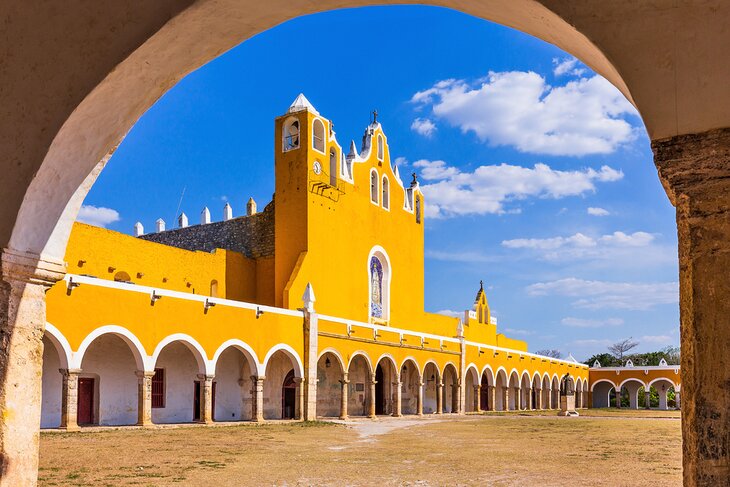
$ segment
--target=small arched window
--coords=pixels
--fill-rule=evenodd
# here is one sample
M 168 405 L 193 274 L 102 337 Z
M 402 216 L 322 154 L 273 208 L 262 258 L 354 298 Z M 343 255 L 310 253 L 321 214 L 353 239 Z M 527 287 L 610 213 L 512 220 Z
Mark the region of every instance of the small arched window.
M 129 274 L 125 272 L 122 271 L 118 272 L 114 275 L 114 281 L 119 282 L 123 282 L 127 283 L 132 281 Z
M 299 148 L 300 131 L 299 122 L 298 120 L 291 120 L 285 124 L 283 135 L 284 138 L 283 143 L 283 152 Z
M 383 208 L 388 209 L 389 209 L 389 181 L 387 177 L 383 175 L 382 184 L 382 204 Z
M 390 289 L 391 272 L 389 260 L 384 250 L 380 247 L 376 247 L 371 251 L 368 262 L 369 294 L 369 308 L 370 318 L 374 320 L 382 320 L 386 321 L 389 319 Z
M 379 161 L 383 161 L 384 159 L 384 140 L 382 136 L 383 135 L 378 135 L 377 142 L 377 157 Z
M 338 170 L 337 155 L 335 148 L 330 149 L 330 169 L 329 167 L 330 175 L 330 185 L 334 187 L 337 185 L 337 174 Z
M 377 171 L 373 170 L 371 171 L 370 188 L 371 202 L 378 205 L 378 176 Z
M 324 152 L 325 148 L 325 136 L 324 125 L 322 121 L 316 118 L 313 123 L 313 148 L 320 152 Z
M 210 297 L 218 297 L 218 281 L 216 280 L 212 280 L 210 286 Z
M 415 212 L 416 218 L 416 223 L 419 224 L 421 223 L 421 199 L 420 195 L 417 195 L 416 198 Z

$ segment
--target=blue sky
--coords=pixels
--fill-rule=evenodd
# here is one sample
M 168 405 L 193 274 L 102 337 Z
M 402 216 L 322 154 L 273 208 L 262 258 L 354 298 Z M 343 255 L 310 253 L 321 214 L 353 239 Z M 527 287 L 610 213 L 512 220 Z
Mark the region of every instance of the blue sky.
M 418 172 L 427 197 L 426 250 L 426 310 L 446 313 L 469 308 L 480 279 L 484 279 L 492 311 L 504 333 L 528 341 L 531 351 L 554 347 L 581 360 L 630 335 L 640 342 L 640 352 L 678 344 L 677 263 L 675 214 L 656 176 L 648 139 L 639 117 L 622 96 L 602 78 L 558 48 L 511 29 L 441 8 L 409 6 L 342 10 L 295 19 L 247 41 L 183 79 L 142 117 L 123 141 L 87 197 L 79 218 L 128 233 L 139 219 L 150 232 L 159 216 L 172 225 L 184 189 L 181 209 L 196 223 L 204 205 L 219 220 L 226 200 L 240 216 L 250 195 L 263 207 L 273 195 L 273 118 L 283 113 L 299 92 L 303 92 L 322 114 L 333 121 L 342 146 L 359 139 L 375 108 L 403 173 Z

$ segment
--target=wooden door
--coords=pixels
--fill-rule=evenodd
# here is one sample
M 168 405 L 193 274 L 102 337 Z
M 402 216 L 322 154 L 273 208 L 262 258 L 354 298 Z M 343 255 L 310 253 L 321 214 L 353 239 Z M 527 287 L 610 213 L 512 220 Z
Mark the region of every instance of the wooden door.
M 193 409 L 194 407 L 193 414 L 193 421 L 200 421 L 200 412 L 201 390 L 201 381 L 194 381 L 194 394 Z
M 77 420 L 78 424 L 82 424 L 86 425 L 95 423 L 94 418 L 94 401 L 95 379 L 91 378 L 78 378 Z
M 282 389 L 282 419 L 295 419 L 297 383 L 294 380 L 294 372 L 292 369 L 285 378 Z

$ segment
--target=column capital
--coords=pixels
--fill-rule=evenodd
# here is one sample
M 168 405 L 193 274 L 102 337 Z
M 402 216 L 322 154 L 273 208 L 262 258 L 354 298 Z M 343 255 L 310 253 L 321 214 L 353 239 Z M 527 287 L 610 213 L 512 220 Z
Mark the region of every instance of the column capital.
M 215 377 L 214 375 L 202 374 L 197 374 L 197 378 L 200 380 L 203 380 L 207 382 L 211 382 L 213 381 Z
M 266 377 L 263 375 L 258 375 L 260 376 L 255 375 L 251 375 L 250 377 L 253 382 L 261 382 L 265 381 Z
M 73 375 L 78 375 L 82 373 L 82 369 L 71 369 L 73 368 L 65 369 L 62 368 L 57 370 L 65 377 L 67 377 Z
M 15 281 L 49 287 L 65 277 L 66 271 L 66 264 L 63 260 L 59 260 L 48 256 L 44 256 L 29 252 L 19 251 L 8 248 L 4 248 L 0 256 L 2 263 L 2 272 L 3 280 L 10 281 Z
M 301 384 L 305 382 L 305 379 L 300 377 L 294 377 L 293 380 L 294 383 L 297 384 Z
M 154 376 L 156 371 L 138 370 L 134 372 L 136 374 L 138 378 L 150 378 Z

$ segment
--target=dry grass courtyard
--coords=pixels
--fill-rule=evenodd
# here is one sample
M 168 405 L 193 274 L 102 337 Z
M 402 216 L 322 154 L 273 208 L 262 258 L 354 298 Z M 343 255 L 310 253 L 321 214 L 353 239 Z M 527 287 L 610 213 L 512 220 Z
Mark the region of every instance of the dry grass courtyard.
M 369 485 L 612 486 L 681 486 L 681 438 L 679 412 L 589 410 L 579 418 L 557 418 L 553 412 L 542 415 L 495 414 L 457 417 L 381 418 L 376 421 L 358 420 L 344 424 L 322 423 L 289 423 L 216 427 L 186 427 L 145 430 L 128 428 L 71 434 L 43 433 L 41 439 L 40 486 L 111 486 L 126 485 L 149 486 L 186 485 L 198 486 L 281 485 Z

